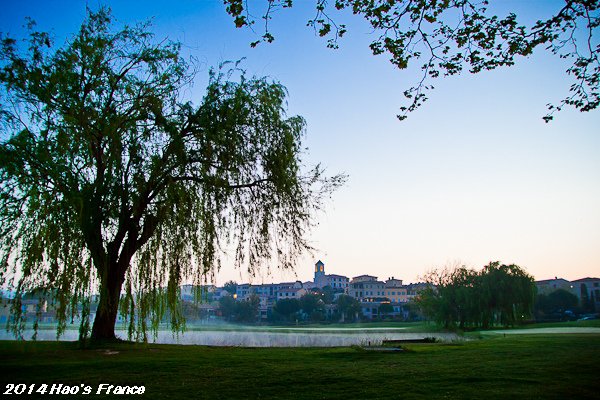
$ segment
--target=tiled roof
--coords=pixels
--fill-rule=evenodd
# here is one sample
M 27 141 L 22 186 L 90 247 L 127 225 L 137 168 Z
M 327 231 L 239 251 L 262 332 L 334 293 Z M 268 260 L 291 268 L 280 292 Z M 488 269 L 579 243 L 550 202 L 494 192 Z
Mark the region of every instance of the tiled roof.
M 554 278 L 556 279 L 550 279 L 535 281 L 536 284 L 546 284 L 548 283 L 560 281 L 569 282 L 569 281 L 562 278 L 557 278 L 559 279 Z
M 600 278 L 595 278 L 588 277 L 584 278 L 572 281 L 573 282 L 577 283 L 578 282 L 598 281 L 600 280 Z
M 301 290 L 305 290 L 306 289 L 298 288 L 287 288 L 289 289 L 284 289 L 279 291 L 280 293 L 287 292 L 297 292 Z

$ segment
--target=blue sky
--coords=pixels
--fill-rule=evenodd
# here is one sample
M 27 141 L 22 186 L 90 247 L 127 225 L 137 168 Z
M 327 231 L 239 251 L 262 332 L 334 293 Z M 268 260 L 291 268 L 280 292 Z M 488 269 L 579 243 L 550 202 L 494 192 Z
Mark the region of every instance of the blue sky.
M 310 239 L 320 251 L 302 260 L 293 273 L 263 268 L 253 282 L 266 282 L 295 279 L 310 280 L 314 261 L 324 260 L 327 272 L 353 276 L 367 273 L 384 278 L 391 276 L 414 282 L 430 269 L 458 262 L 477 268 L 493 260 L 519 264 L 539 280 L 556 276 L 572 279 L 600 275 L 600 112 L 565 111 L 556 115 L 555 121 L 546 125 L 542 120 L 548 102 L 559 103 L 571 83 L 563 71 L 568 67 L 560 59 L 539 51 L 529 58 L 519 60 L 516 66 L 475 75 L 466 74 L 436 81 L 428 103 L 401 123 L 395 117 L 402 102 L 402 91 L 418 81 L 417 69 L 395 70 L 385 56 L 372 57 L 368 45 L 373 37 L 361 19 L 348 15 L 339 16 L 350 30 L 334 52 L 304 24 L 314 13 L 309 2 L 297 2 L 293 9 L 277 14 L 271 24 L 276 42 L 251 49 L 249 43 L 257 38 L 250 30 L 236 29 L 220 1 L 150 1 L 140 2 L 129 1 L 89 2 L 90 7 L 108 3 L 119 22 L 129 23 L 153 17 L 155 35 L 181 41 L 185 52 L 199 60 L 200 71 L 188 96 L 197 102 L 202 98 L 209 68 L 227 60 L 246 59 L 242 65 L 252 74 L 268 76 L 283 83 L 289 90 L 289 113 L 303 115 L 307 121 L 308 164 L 323 163 L 331 174 L 342 172 L 349 174 L 348 183 L 333 196 Z M 5 1 L 0 19 L 0 31 L 19 36 L 26 15 L 36 20 L 40 29 L 55 31 L 58 44 L 77 29 L 85 13 L 85 1 Z M 560 2 L 534 1 L 503 1 L 503 11 L 513 11 L 526 20 L 544 17 L 560 6 Z M 250 277 L 226 264 L 217 276 L 217 284 L 227 280 L 248 281 Z

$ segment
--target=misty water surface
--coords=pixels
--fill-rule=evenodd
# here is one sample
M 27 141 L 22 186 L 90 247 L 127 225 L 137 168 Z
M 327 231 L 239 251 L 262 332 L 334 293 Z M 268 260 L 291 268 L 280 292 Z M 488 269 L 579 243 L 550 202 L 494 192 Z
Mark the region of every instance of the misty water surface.
M 332 347 L 358 345 L 381 345 L 383 340 L 407 340 L 422 339 L 426 337 L 434 337 L 440 340 L 447 341 L 462 340 L 457 334 L 447 333 L 404 333 L 402 328 L 289 328 L 270 328 L 265 330 L 193 330 L 174 336 L 172 332 L 167 330 L 161 330 L 155 339 L 150 333 L 149 341 L 155 343 L 168 344 L 255 347 Z M 38 331 L 37 340 L 56 340 L 56 331 L 48 329 Z M 68 330 L 61 336 L 60 341 L 74 341 L 78 339 L 78 330 Z M 3 331 L 0 335 L 0 340 L 11 340 L 15 338 L 10 333 Z M 32 330 L 26 330 L 23 336 L 25 340 L 30 340 L 33 334 Z M 117 331 L 117 336 L 126 339 L 128 334 L 124 331 Z

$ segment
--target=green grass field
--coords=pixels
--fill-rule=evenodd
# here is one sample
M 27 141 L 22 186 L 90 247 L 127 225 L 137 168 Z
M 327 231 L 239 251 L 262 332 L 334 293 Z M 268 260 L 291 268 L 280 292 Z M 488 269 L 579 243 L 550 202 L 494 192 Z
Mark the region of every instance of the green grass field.
M 470 398 L 476 399 L 543 398 L 569 399 L 599 398 L 600 335 L 592 334 L 574 335 L 534 335 L 498 336 L 456 344 L 406 344 L 403 352 L 377 352 L 354 348 L 230 348 L 168 345 L 118 344 L 102 349 L 79 349 L 75 342 L 0 342 L 1 378 L 3 393 L 7 383 L 89 385 L 95 388 L 102 383 L 117 385 L 144 385 L 146 398 L 231 399 L 343 399 Z

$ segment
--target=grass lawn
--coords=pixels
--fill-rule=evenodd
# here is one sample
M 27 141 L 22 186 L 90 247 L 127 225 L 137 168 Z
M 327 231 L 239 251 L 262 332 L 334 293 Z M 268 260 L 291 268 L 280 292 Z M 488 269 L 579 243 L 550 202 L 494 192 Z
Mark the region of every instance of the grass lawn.
M 600 319 L 596 319 L 592 320 L 575 321 L 559 322 L 553 322 L 541 323 L 529 324 L 515 327 L 518 329 L 532 329 L 541 328 L 564 327 L 600 327 Z
M 590 334 L 574 335 L 533 335 L 499 336 L 457 344 L 419 344 L 405 345 L 405 352 L 376 352 L 353 348 L 230 348 L 166 345 L 120 344 L 104 349 L 79 349 L 75 342 L 0 342 L 0 379 L 3 392 L 7 383 L 89 385 L 95 388 L 102 383 L 117 385 L 144 385 L 146 398 L 229 399 L 320 399 L 491 398 L 552 398 L 563 399 L 600 398 L 598 375 L 600 364 L 600 335 Z

